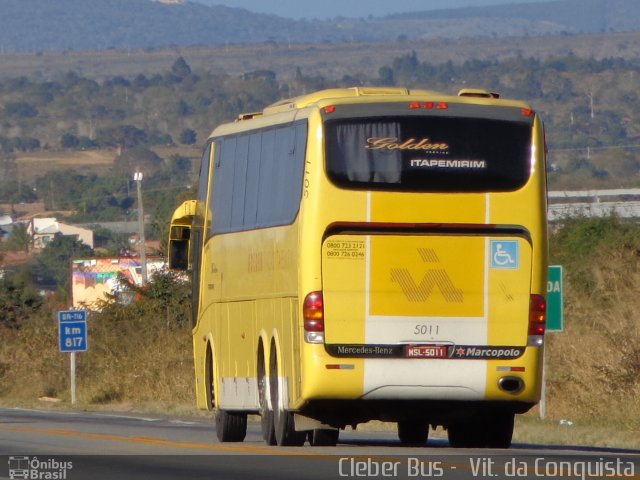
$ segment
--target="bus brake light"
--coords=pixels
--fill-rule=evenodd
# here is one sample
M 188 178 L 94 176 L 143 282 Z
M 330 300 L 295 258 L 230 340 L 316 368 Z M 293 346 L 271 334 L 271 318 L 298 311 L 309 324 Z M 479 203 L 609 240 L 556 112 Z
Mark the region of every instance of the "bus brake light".
M 304 327 L 306 331 L 311 331 L 320 332 L 324 331 L 324 318 L 323 299 L 322 292 L 310 292 L 304 300 L 303 309 Z
M 546 326 L 546 301 L 543 295 L 531 295 L 530 302 L 529 332 L 529 336 L 541 336 L 545 334 Z
M 317 344 L 324 343 L 324 315 L 323 296 L 321 291 L 316 291 L 308 294 L 303 303 L 303 313 L 304 333 L 305 341 L 308 343 Z

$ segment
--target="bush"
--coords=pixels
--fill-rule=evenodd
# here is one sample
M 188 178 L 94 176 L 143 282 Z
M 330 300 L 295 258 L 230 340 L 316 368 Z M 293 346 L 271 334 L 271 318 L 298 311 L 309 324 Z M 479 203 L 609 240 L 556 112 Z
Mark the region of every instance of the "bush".
M 593 287 L 595 280 L 592 269 L 593 263 L 601 261 L 612 255 L 630 257 L 637 256 L 640 251 L 640 229 L 635 222 L 621 219 L 615 216 L 611 216 L 603 218 L 577 218 L 565 219 L 550 237 L 550 247 L 551 263 L 564 264 L 573 281 L 583 289 L 590 291 Z

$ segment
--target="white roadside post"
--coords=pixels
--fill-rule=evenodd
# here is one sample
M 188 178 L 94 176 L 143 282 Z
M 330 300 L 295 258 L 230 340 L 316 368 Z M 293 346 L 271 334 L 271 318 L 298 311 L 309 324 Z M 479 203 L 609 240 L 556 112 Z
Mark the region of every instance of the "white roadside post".
M 563 267 L 560 265 L 549 266 L 548 272 L 547 295 L 547 320 L 546 333 L 557 332 L 562 332 L 564 328 L 563 301 Z M 539 415 L 541 420 L 544 420 L 546 416 L 546 386 L 547 358 L 547 347 L 545 344 L 543 355 L 543 363 L 542 384 L 541 399 L 539 407 Z
M 145 238 L 143 204 L 142 199 L 141 184 L 143 177 L 143 172 L 136 172 L 134 175 L 134 181 L 136 181 L 137 187 L 138 215 L 138 225 L 140 245 L 140 257 L 142 281 L 142 286 L 147 285 L 147 272 Z

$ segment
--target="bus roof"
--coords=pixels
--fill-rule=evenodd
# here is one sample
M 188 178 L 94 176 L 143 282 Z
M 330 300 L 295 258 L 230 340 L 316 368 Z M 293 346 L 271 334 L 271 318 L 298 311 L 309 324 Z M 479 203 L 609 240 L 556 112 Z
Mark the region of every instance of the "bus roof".
M 217 136 L 244 130 L 250 129 L 249 125 L 241 126 L 237 123 L 252 123 L 257 120 L 257 124 L 271 124 L 292 119 L 302 109 L 313 107 L 322 107 L 332 103 L 358 103 L 391 102 L 425 100 L 466 103 L 471 104 L 512 106 L 522 108 L 530 108 L 525 102 L 501 99 L 499 94 L 487 90 L 466 88 L 459 91 L 457 96 L 426 89 L 411 89 L 399 87 L 351 87 L 345 88 L 325 89 L 301 96 L 282 100 L 266 107 L 260 112 L 244 113 L 238 116 L 235 123 L 221 125 L 213 132 L 212 136 Z

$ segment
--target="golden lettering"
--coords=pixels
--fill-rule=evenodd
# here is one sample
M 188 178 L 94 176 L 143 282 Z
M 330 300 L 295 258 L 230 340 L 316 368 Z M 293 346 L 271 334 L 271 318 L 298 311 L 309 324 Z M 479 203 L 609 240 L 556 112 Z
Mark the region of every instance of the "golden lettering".
M 424 138 L 420 139 L 410 138 L 401 142 L 397 137 L 369 137 L 366 142 L 365 148 L 372 150 L 411 150 L 434 151 L 447 151 L 449 147 L 448 143 L 431 143 L 430 138 Z

